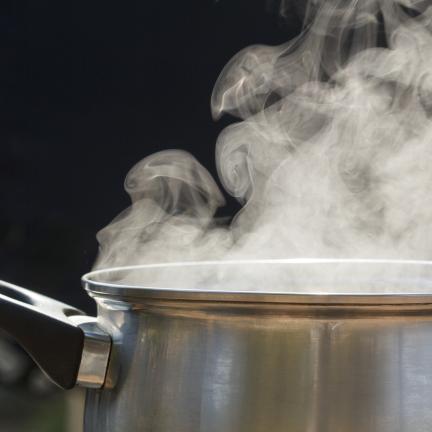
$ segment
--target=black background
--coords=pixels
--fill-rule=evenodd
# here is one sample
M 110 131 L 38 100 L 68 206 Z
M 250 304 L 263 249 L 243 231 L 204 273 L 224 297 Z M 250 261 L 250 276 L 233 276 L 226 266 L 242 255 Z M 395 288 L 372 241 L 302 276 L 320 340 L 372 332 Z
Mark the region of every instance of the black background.
M 0 64 L 0 277 L 63 300 L 92 312 L 92 303 L 80 288 L 80 276 L 91 269 L 97 250 L 95 234 L 130 203 L 122 185 L 125 174 L 140 159 L 156 151 L 169 148 L 180 148 L 191 151 L 215 176 L 213 155 L 216 138 L 221 129 L 232 120 L 226 118 L 215 124 L 211 118 L 209 104 L 212 88 L 222 68 L 237 51 L 253 43 L 278 44 L 296 35 L 300 29 L 300 19 L 293 14 L 283 21 L 269 2 L 248 0 L 138 1 L 77 1 L 39 0 L 32 2 L 2 3 L 0 14 L 1 55 Z M 235 212 L 235 202 L 230 199 L 227 212 Z

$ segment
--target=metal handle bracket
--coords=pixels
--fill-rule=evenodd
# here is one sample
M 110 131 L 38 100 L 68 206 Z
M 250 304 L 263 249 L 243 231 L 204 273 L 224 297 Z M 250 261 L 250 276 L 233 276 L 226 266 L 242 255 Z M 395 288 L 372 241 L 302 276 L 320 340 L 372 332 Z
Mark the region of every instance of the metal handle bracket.
M 88 317 L 80 310 L 42 295 L 0 280 L 0 327 L 20 344 L 53 382 L 65 389 L 70 389 L 77 384 L 93 388 L 103 387 L 111 348 L 111 337 L 97 325 L 96 318 Z
M 77 384 L 84 387 L 93 388 L 100 388 L 104 385 L 111 349 L 111 337 L 99 327 L 96 318 L 85 316 L 73 316 L 69 319 L 76 324 L 84 333 L 84 344 L 80 363 L 77 376 Z

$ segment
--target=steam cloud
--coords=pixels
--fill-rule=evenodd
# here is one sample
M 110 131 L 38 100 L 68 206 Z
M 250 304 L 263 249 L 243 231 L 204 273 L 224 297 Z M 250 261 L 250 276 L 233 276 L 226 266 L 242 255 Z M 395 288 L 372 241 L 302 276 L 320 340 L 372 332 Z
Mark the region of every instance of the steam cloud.
M 219 176 L 225 189 L 244 205 L 228 228 L 213 218 L 217 208 L 224 205 L 223 196 L 207 170 L 189 153 L 172 150 L 151 155 L 134 166 L 127 176 L 125 186 L 133 205 L 99 233 L 100 253 L 95 268 L 179 261 L 308 258 L 351 258 L 429 260 L 432 256 L 432 8 L 430 1 L 406 0 L 309 0 L 304 7 L 304 30 L 299 37 L 280 46 L 255 45 L 242 50 L 224 68 L 215 86 L 211 100 L 212 113 L 216 119 L 227 112 L 242 120 L 225 129 L 217 140 L 216 155 Z M 213 273 L 189 272 L 184 284 L 194 284 L 211 279 L 216 287 L 223 287 L 225 273 L 220 268 Z M 247 274 L 237 274 L 236 288 L 253 289 L 256 276 L 252 265 Z M 279 271 L 263 276 L 260 268 L 261 277 L 283 291 L 288 276 Z M 160 282 L 160 272 L 154 272 L 154 283 Z M 376 278 L 378 272 L 371 270 L 369 279 Z

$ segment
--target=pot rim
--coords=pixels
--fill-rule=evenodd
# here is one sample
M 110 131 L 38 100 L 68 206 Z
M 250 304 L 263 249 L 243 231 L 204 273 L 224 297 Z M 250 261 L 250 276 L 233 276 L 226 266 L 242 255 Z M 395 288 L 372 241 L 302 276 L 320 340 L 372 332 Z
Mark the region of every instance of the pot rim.
M 151 299 L 220 302 L 269 303 L 300 304 L 342 305 L 373 305 L 432 304 L 432 261 L 372 259 L 318 259 L 300 258 L 298 259 L 261 259 L 221 261 L 197 261 L 162 263 L 148 264 L 108 268 L 89 272 L 82 277 L 82 285 L 92 297 L 113 297 L 121 299 Z M 380 265 L 388 267 L 402 266 L 410 271 L 416 268 L 430 272 L 429 277 L 416 277 L 408 274 L 405 280 L 385 280 L 381 281 L 382 286 L 387 286 L 384 292 L 369 292 L 365 293 L 360 291 L 340 292 L 332 292 L 317 289 L 317 284 L 314 292 L 282 291 L 258 291 L 216 290 L 191 288 L 178 288 L 115 283 L 101 280 L 96 280 L 113 272 L 129 271 L 151 269 L 171 269 L 181 267 L 196 268 L 200 266 L 215 266 L 218 265 L 228 266 L 235 265 L 285 265 L 306 266 L 316 265 L 331 266 L 361 266 Z M 392 291 L 387 288 L 396 285 L 407 287 L 422 286 L 422 292 L 414 292 Z M 359 284 L 358 280 L 354 279 L 343 283 L 355 286 Z M 304 281 L 305 288 L 309 282 Z

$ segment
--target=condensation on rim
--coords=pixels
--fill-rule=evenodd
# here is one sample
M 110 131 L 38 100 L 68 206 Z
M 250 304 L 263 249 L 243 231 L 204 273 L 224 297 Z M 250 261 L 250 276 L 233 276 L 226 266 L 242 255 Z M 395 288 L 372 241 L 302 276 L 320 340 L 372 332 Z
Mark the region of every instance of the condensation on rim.
M 208 261 L 190 262 L 161 263 L 111 268 L 93 271 L 84 275 L 82 281 L 84 288 L 94 297 L 103 296 L 116 297 L 124 299 L 156 299 L 197 301 L 271 303 L 306 304 L 321 304 L 325 305 L 338 304 L 368 305 L 417 304 L 432 304 L 432 261 L 398 260 L 344 259 L 271 259 L 267 260 Z M 388 284 L 393 286 L 395 284 L 399 286 L 398 290 L 373 293 L 352 292 L 346 293 L 324 291 L 304 292 L 213 290 L 198 287 L 186 288 L 175 288 L 163 286 L 125 284 L 109 282 L 109 274 L 124 272 L 144 271 L 148 269 L 172 270 L 178 268 L 188 268 L 192 270 L 204 266 L 233 266 L 237 265 L 268 265 L 307 266 L 315 265 L 332 266 L 368 266 L 379 265 L 392 267 L 397 265 L 409 270 L 406 279 L 395 281 L 389 280 Z M 430 272 L 430 278 L 420 280 L 409 277 L 409 271 L 415 268 L 421 268 Z M 421 284 L 423 288 L 421 293 L 417 292 L 412 288 Z M 343 282 L 356 286 L 356 280 Z M 411 292 L 404 292 L 403 288 L 409 288 Z M 309 284 L 305 279 L 305 288 Z

